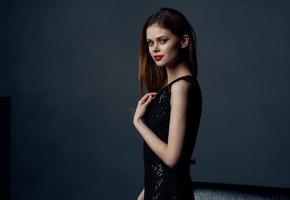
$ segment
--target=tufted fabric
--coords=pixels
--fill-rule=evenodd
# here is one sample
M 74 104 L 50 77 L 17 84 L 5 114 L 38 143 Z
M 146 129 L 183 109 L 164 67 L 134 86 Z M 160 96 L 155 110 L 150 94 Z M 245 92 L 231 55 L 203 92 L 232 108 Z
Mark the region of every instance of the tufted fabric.
M 192 182 L 193 187 L 194 199 L 197 200 L 290 200 L 290 188 L 284 188 L 268 187 L 260 186 L 229 184 L 214 183 L 200 182 Z

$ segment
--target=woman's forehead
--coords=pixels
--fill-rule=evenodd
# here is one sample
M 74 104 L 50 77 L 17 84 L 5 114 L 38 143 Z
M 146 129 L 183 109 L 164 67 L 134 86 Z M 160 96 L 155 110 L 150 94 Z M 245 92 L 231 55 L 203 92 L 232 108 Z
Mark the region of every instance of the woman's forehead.
M 153 25 L 149 26 L 146 31 L 146 38 L 148 39 L 152 39 L 150 40 L 164 36 L 169 36 L 173 34 L 168 30 L 159 26 L 160 25 Z

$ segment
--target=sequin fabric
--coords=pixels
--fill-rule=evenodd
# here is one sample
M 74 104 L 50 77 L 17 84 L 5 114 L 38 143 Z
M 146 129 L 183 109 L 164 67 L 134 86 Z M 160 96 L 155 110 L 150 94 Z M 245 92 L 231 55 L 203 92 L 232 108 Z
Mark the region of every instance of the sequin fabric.
M 190 162 L 195 143 L 201 115 L 202 100 L 200 88 L 197 80 L 190 75 L 186 75 L 178 78 L 169 83 L 169 84 L 160 90 L 152 101 L 148 104 L 146 113 L 144 115 L 144 122 L 163 142 L 167 143 L 169 130 L 170 112 L 171 108 L 170 104 L 171 90 L 171 86 L 176 82 L 180 80 L 187 80 L 190 84 L 190 88 L 188 97 L 187 120 L 187 125 L 185 137 L 185 141 L 182 152 L 181 157 L 176 165 L 172 168 L 168 167 L 150 148 L 144 140 L 143 145 L 144 171 L 144 183 L 143 185 L 145 190 L 144 197 L 145 200 L 193 200 L 194 197 L 190 172 Z

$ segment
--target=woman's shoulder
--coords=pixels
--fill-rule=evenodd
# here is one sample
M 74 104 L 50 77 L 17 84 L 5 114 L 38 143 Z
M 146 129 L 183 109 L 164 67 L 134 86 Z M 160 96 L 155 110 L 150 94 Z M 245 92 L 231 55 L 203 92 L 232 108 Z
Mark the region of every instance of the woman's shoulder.
M 178 91 L 183 90 L 187 90 L 192 86 L 192 82 L 189 81 L 184 79 L 180 79 L 179 81 L 174 82 L 171 86 L 171 91 L 175 91 L 175 90 L 177 91 L 180 90 Z
M 191 75 L 188 76 L 184 76 L 177 79 L 173 81 L 172 82 L 170 86 L 171 91 L 174 90 L 186 90 L 192 88 L 193 84 L 194 86 L 195 80 Z
M 171 84 L 171 87 L 169 88 L 170 92 L 169 90 L 171 96 L 178 96 L 182 95 L 187 96 L 190 98 L 197 98 L 197 96 L 201 96 L 201 89 L 197 80 L 190 76 L 186 76 L 188 77 L 183 77 Z

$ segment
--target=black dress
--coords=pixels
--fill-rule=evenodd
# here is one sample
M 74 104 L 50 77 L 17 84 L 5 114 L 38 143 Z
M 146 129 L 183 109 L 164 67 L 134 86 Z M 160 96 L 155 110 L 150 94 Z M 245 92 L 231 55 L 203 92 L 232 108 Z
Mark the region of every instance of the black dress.
M 202 103 L 201 91 L 197 80 L 190 75 L 185 75 L 172 81 L 158 92 L 154 99 L 148 104 L 146 113 L 145 113 L 143 118 L 144 122 L 163 142 L 167 143 L 169 130 L 170 113 L 171 109 L 170 103 L 171 91 L 171 86 L 176 82 L 180 80 L 186 80 L 191 84 L 188 97 L 187 120 L 187 124 L 185 137 L 185 142 L 183 146 L 181 157 L 176 165 L 172 168 L 168 167 L 150 148 L 144 140 L 143 144 L 144 172 L 144 187 L 145 191 L 144 196 L 144 200 L 193 200 L 194 198 L 191 178 L 190 173 L 191 156 L 194 148 L 201 115 Z

